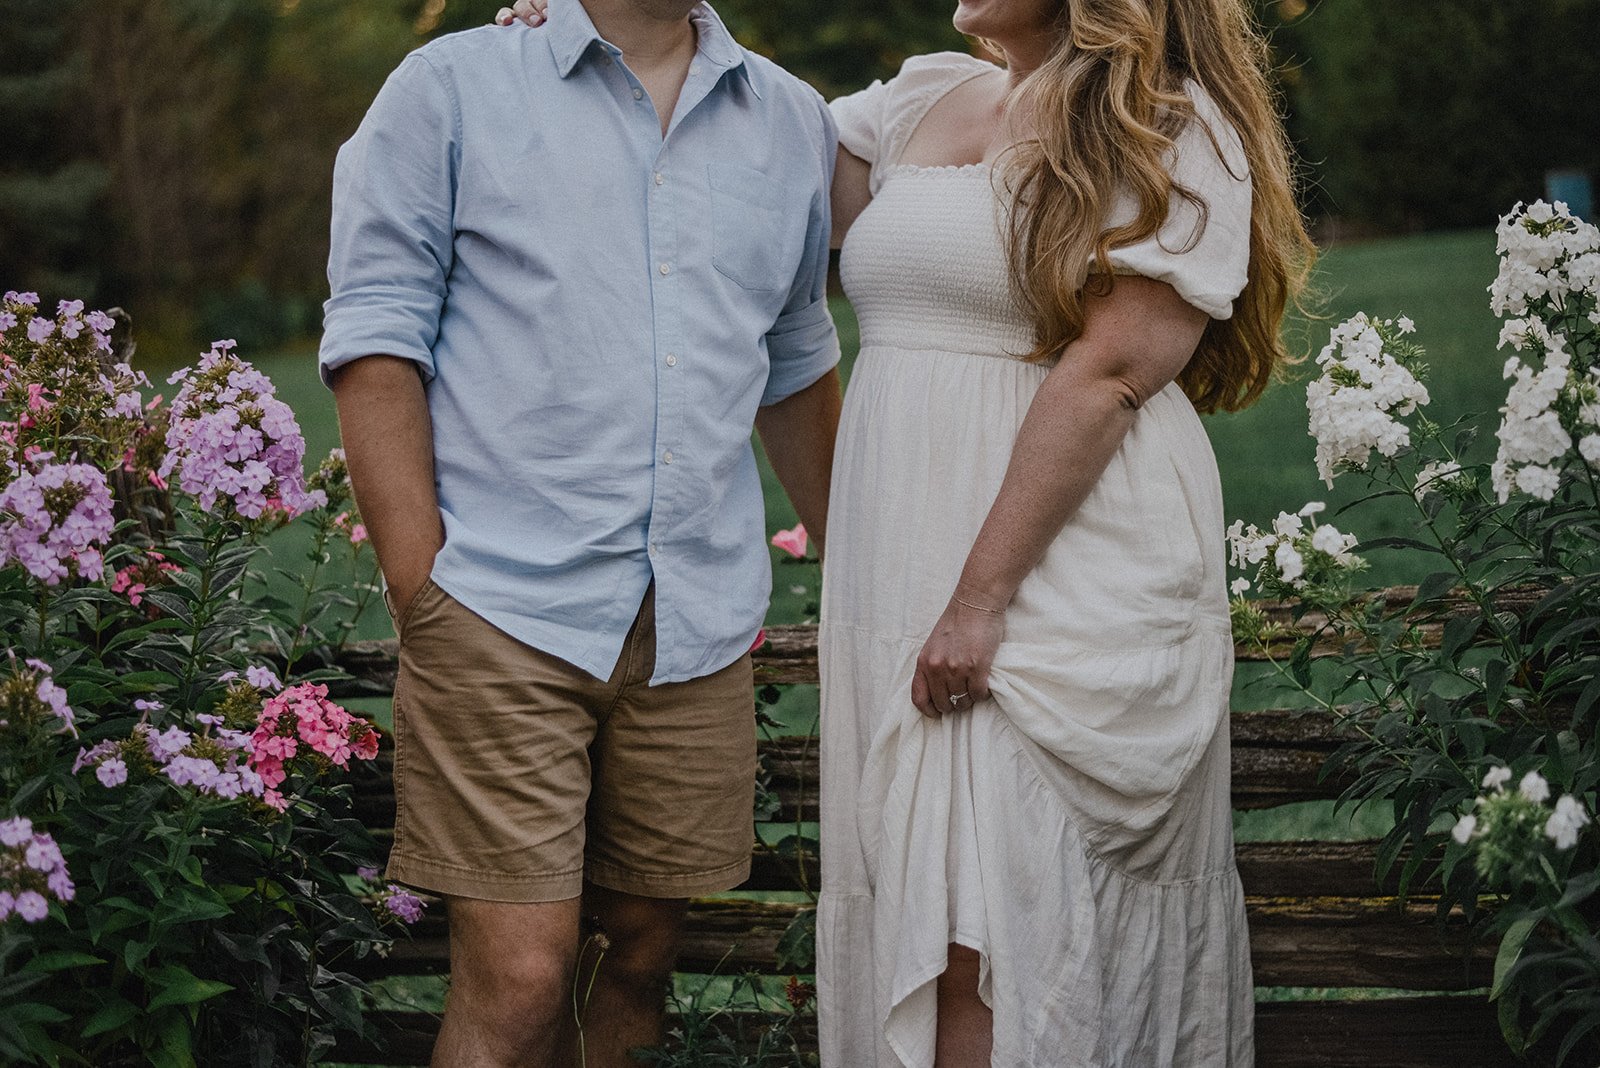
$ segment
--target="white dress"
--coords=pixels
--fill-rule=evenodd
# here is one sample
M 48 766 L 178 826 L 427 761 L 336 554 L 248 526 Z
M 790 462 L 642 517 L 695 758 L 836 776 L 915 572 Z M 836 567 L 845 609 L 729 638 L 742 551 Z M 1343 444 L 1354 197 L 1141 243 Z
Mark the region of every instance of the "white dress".
M 927 1068 L 934 1062 L 935 985 L 953 941 L 981 953 L 980 994 L 994 1011 L 994 1067 L 1243 1068 L 1253 1063 L 1253 998 L 1244 902 L 1233 856 L 1227 718 L 1233 664 L 1224 575 L 1222 502 L 1214 457 L 1194 409 L 1175 384 L 1149 400 L 1095 488 L 1017 592 L 992 674 L 993 699 L 960 714 L 924 720 L 908 696 L 914 660 L 950 594 L 1006 470 L 1015 436 L 1049 368 L 1014 358 L 1031 350 L 1032 329 L 1011 298 L 989 168 L 926 168 L 896 162 L 913 129 L 940 95 L 992 66 L 949 53 L 910 60 L 897 78 L 834 103 L 843 146 L 872 163 L 873 201 L 850 231 L 843 252 L 843 282 L 860 318 L 863 346 L 848 389 L 835 463 L 821 633 L 823 887 L 817 920 L 823 1068 Z M 1172 172 L 1208 204 L 1205 221 L 1179 201 L 1159 239 L 1114 253 L 1114 271 L 1160 278 L 1214 317 L 1226 318 L 1245 281 L 1251 193 L 1238 138 L 1197 85 L 1190 92 L 1231 163 L 1226 167 L 1205 130 L 1193 125 L 1180 136 Z

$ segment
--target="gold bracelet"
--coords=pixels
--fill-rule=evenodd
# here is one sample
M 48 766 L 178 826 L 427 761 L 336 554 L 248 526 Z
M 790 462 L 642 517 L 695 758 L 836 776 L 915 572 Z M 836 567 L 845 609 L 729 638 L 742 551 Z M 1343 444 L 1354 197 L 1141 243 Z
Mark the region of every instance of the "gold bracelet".
M 956 603 L 975 610 L 992 614 L 1004 614 L 1004 610 L 991 608 L 971 603 L 962 599 L 958 596 L 953 595 L 952 598 Z

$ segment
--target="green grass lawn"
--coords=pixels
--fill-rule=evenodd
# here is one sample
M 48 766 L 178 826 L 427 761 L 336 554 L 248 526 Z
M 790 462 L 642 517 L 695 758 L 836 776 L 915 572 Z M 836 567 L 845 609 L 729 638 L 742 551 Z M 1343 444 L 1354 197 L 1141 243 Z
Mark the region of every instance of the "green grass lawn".
M 1359 495 L 1359 479 L 1347 476 L 1333 492 L 1322 487 L 1312 463 L 1314 443 L 1307 433 L 1303 386 L 1331 326 L 1359 310 L 1381 317 L 1411 316 L 1429 353 L 1432 418 L 1440 422 L 1499 408 L 1505 391 L 1495 347 L 1498 330 L 1484 292 L 1496 270 L 1493 233 L 1476 231 L 1380 241 L 1331 250 L 1322 262 L 1317 279 L 1317 319 L 1294 318 L 1285 330 L 1295 348 L 1309 356 L 1248 412 L 1207 416 L 1205 423 L 1219 461 L 1228 516 L 1266 525 L 1279 510 L 1295 510 L 1310 499 L 1326 500 L 1334 510 Z M 245 353 L 276 381 L 281 396 L 299 414 L 312 462 L 339 443 L 333 400 L 318 379 L 312 345 L 274 354 Z M 1382 828 L 1382 817 L 1364 812 L 1356 823 L 1330 819 L 1327 804 L 1314 804 L 1240 816 L 1240 837 L 1361 836 Z M 820 583 L 818 565 L 793 561 L 772 549 L 775 565 L 771 623 L 790 623 L 813 619 Z M 1384 501 L 1339 520 L 1340 527 L 1370 539 L 1402 532 L 1412 517 L 1406 501 Z M 816 688 L 793 687 L 776 710 L 788 729 L 803 731 L 815 726 Z M 794 525 L 797 518 L 763 458 L 761 464 L 769 532 Z M 292 527 L 269 543 L 275 565 L 297 571 L 309 545 L 304 531 Z M 1426 564 L 1414 559 L 1374 556 L 1373 579 L 1382 582 L 1416 581 Z M 858 348 L 858 325 L 846 300 L 836 299 L 833 306 L 844 350 L 846 377 Z M 360 636 L 375 637 L 392 634 L 381 604 L 374 601 L 360 625 Z M 1274 702 L 1273 694 L 1255 686 L 1237 695 L 1240 707 Z M 368 712 L 387 720 L 385 702 L 360 702 Z M 172 366 L 147 366 L 153 377 L 166 375 Z M 274 580 L 281 594 L 290 592 L 282 579 Z M 1242 683 L 1260 673 L 1241 671 Z M 1493 422 L 1487 422 L 1485 438 L 1492 439 Z

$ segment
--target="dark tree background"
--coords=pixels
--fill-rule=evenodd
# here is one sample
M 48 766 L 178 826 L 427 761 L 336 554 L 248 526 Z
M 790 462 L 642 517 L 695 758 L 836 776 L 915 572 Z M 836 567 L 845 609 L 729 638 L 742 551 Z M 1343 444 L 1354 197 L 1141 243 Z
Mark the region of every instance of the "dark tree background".
M 435 36 L 487 23 L 498 0 L 31 0 L 0 0 L 0 286 L 138 307 L 146 346 L 181 348 L 211 336 L 234 336 L 256 348 L 316 333 L 325 287 L 326 230 L 332 159 L 386 76 L 408 50 Z M 1575 166 L 1600 176 L 1600 126 L 1593 97 L 1600 84 L 1600 0 L 1254 0 L 1280 54 L 1285 98 L 1307 165 L 1307 208 L 1366 232 L 1488 225 L 1515 200 L 1540 196 L 1546 169 Z M 966 46 L 949 24 L 954 0 L 722 0 L 718 9 L 746 45 L 776 58 L 831 96 L 893 73 L 908 54 Z

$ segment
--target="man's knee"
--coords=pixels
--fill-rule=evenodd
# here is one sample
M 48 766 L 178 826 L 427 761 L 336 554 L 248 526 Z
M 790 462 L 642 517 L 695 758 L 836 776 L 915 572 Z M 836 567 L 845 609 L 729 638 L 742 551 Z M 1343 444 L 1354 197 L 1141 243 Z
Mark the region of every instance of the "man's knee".
M 467 1018 L 509 1050 L 529 1049 L 548 1038 L 556 1022 L 569 1010 L 577 954 L 576 907 L 525 912 L 501 906 L 452 902 L 452 983 L 449 1008 Z
M 611 891 L 591 891 L 586 898 L 586 911 L 590 909 L 595 927 L 587 939 L 582 968 L 598 967 L 598 977 L 614 988 L 641 1000 L 662 1001 L 669 989 L 680 944 L 685 903 L 677 901 L 644 899 Z M 587 976 L 579 975 L 580 986 Z

